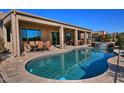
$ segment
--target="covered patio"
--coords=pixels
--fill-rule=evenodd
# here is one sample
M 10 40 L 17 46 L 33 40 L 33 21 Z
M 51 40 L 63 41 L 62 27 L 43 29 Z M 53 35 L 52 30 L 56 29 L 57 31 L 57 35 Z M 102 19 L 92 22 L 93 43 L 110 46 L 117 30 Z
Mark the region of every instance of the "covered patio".
M 44 41 L 42 42 L 50 41 L 53 46 L 57 45 L 62 49 L 66 47 L 67 45 L 76 46 L 86 44 L 91 44 L 92 33 L 91 30 L 83 28 L 81 28 L 77 26 L 75 26 L 68 24 L 60 22 L 57 22 L 57 21 L 44 18 L 38 17 L 40 16 L 35 16 L 28 14 L 16 11 L 11 11 L 13 12 L 7 13 L 9 14 L 5 16 L 3 22 L 4 37 L 5 43 L 5 47 L 11 51 L 14 56 L 20 56 L 22 50 L 23 52 L 24 48 L 24 42 L 27 41 Z

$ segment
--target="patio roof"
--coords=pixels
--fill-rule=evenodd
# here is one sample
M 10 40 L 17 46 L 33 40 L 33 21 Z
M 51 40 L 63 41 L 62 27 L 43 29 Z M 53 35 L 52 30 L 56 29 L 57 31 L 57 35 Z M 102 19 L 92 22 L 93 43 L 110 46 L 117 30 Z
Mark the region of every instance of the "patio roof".
M 34 15 L 27 13 L 16 10 L 12 10 L 9 12 L 5 14 L 7 15 L 3 15 L 5 16 L 1 19 L 4 19 L 9 15 L 14 12 L 17 14 L 18 14 L 30 17 L 38 19 L 47 20 L 45 21 L 55 22 L 56 23 L 65 25 L 78 28 L 84 30 L 92 31 L 93 30 L 89 29 L 77 26 L 70 24 L 58 21 L 51 19 L 50 19 L 43 17 L 35 15 Z

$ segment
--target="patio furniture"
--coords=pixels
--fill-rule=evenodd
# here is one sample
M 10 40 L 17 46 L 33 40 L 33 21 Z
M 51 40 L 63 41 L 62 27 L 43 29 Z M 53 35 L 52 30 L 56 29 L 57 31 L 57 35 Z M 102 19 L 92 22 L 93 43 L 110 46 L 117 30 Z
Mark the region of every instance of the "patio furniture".
M 34 45 L 36 45 L 34 41 L 30 41 L 30 43 L 29 41 L 30 45 L 32 48 L 36 46 Z
M 80 40 L 80 45 L 83 45 L 84 44 L 84 40 Z
M 87 40 L 87 44 L 90 44 L 90 41 L 92 40 Z
M 81 45 L 81 40 L 78 40 L 78 45 Z
M 48 51 L 49 49 L 50 51 L 51 45 L 50 41 L 46 41 L 45 46 L 45 47 Z
M 38 49 L 38 43 L 41 41 L 30 41 L 31 52 L 32 51 L 37 51 Z
M 26 43 L 25 41 L 24 46 L 24 52 L 30 52 L 32 48 L 31 47 L 29 43 L 28 42 Z
M 38 41 L 37 43 L 36 41 L 37 49 L 38 50 L 43 50 L 44 46 L 44 45 L 43 41 Z
M 67 45 L 70 45 L 70 42 L 66 40 L 66 41 L 63 42 Z
M 78 40 L 78 45 L 83 45 L 84 44 L 84 40 Z
M 74 45 L 74 41 L 72 40 L 66 40 L 63 42 L 67 45 Z
M 72 40 L 68 41 L 70 42 L 70 45 L 74 45 L 75 42 Z

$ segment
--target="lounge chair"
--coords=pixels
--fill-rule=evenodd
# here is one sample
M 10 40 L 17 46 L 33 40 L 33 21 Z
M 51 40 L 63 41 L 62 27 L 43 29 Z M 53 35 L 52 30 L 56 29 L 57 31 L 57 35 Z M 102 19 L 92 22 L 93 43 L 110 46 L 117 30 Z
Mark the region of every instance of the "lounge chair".
M 51 45 L 50 41 L 46 41 L 45 47 L 48 51 L 49 49 L 50 51 Z

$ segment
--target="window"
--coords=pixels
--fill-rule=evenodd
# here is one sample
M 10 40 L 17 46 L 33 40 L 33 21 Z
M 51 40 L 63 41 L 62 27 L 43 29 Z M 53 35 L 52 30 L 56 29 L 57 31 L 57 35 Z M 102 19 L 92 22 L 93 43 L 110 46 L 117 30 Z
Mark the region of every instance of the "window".
M 41 31 L 40 30 L 32 29 L 24 29 L 20 30 L 22 31 L 22 41 L 36 41 L 41 40 Z
M 78 40 L 80 40 L 81 39 L 80 34 L 82 33 L 78 32 Z
M 70 40 L 72 39 L 72 34 L 70 32 L 66 32 L 68 33 L 65 33 L 65 40 L 69 41 Z
M 12 28 L 8 27 L 6 32 L 7 36 L 7 42 L 11 42 L 11 29 Z

